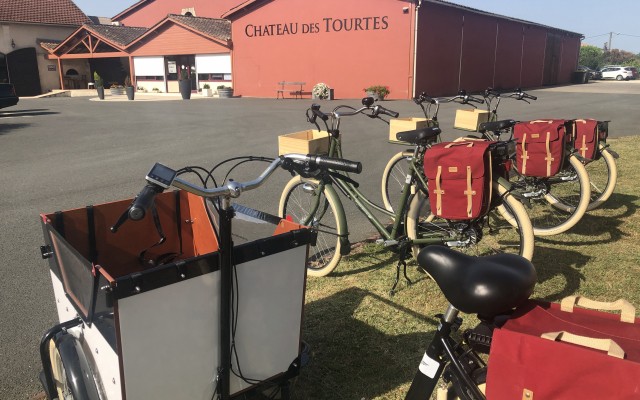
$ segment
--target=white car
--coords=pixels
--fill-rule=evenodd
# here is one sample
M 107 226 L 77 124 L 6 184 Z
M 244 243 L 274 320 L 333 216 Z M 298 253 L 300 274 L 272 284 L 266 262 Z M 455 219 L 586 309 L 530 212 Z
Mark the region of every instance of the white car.
M 602 69 L 601 71 L 602 75 L 602 79 L 615 79 L 619 81 L 624 80 L 629 80 L 634 78 L 632 69 L 630 67 L 614 66 L 610 66 Z

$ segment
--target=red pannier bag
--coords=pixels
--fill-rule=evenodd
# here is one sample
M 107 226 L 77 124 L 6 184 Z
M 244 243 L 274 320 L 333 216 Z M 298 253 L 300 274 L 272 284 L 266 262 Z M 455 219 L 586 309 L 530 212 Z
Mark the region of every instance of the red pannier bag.
M 514 137 L 517 143 L 516 154 L 516 168 L 522 175 L 536 177 L 548 177 L 556 175 L 562 169 L 565 152 L 565 146 L 567 141 L 566 120 L 533 120 L 535 121 L 519 122 L 514 127 Z
M 635 311 L 631 305 L 621 300 L 614 303 L 601 303 L 573 296 L 563 300 L 561 304 L 535 301 L 529 301 L 517 308 L 509 320 L 500 328 L 494 330 L 488 365 L 486 395 L 489 400 L 525 399 L 530 400 L 621 399 L 640 399 L 640 320 L 634 317 Z M 623 309 L 622 316 L 593 310 L 572 309 L 577 300 L 577 304 L 602 309 L 614 309 L 616 304 Z
M 590 160 L 596 159 L 596 153 L 598 149 L 599 142 L 598 138 L 599 134 L 599 123 L 597 120 L 589 119 L 578 119 L 573 121 L 574 123 L 574 146 L 581 157 Z
M 487 213 L 490 203 L 492 186 L 491 154 L 489 147 L 493 142 L 481 140 L 462 140 L 436 144 L 427 150 L 424 157 L 424 170 L 428 183 L 431 210 L 432 214 L 447 219 L 460 220 L 477 218 Z

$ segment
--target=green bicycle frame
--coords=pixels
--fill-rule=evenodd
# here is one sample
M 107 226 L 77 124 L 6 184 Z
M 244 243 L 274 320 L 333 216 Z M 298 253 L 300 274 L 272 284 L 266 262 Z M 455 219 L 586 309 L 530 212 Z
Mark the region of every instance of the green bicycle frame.
M 326 210 L 320 210 L 320 194 L 324 192 L 327 185 L 336 185 L 343 194 L 347 196 L 368 219 L 385 241 L 392 241 L 398 238 L 403 219 L 409 203 L 409 199 L 412 194 L 412 186 L 416 186 L 415 179 L 419 182 L 418 186 L 426 187 L 426 183 L 419 171 L 416 163 L 418 148 L 417 146 L 410 162 L 410 170 L 404 184 L 399 204 L 394 208 L 397 212 L 391 212 L 370 201 L 353 183 L 335 176 L 331 176 L 331 182 L 325 182 L 321 180 L 315 189 L 316 197 L 308 218 L 302 224 L 309 224 L 313 219 L 320 220 Z M 329 157 L 342 158 L 342 154 L 340 138 L 330 136 Z M 372 209 L 393 218 L 393 225 L 390 233 L 386 228 L 384 224 L 373 214 Z M 414 239 L 411 243 L 420 244 L 443 244 L 445 239 L 439 238 Z M 337 212 L 338 223 L 347 228 L 346 216 L 343 209 Z M 343 174 L 349 178 L 348 172 Z M 319 210 L 320 214 L 316 215 Z

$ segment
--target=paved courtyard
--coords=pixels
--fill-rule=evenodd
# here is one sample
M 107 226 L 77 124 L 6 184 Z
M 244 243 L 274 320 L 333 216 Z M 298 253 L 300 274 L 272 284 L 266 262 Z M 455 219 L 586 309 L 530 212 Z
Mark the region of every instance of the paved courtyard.
M 185 101 L 162 98 L 161 102 L 145 96 L 145 101 L 93 101 L 89 98 L 22 99 L 18 106 L 0 110 L 0 357 L 0 399 L 25 399 L 41 390 L 37 377 L 41 368 L 38 353 L 38 345 L 41 334 L 57 321 L 48 269 L 39 254 L 39 247 L 43 242 L 38 214 L 133 197 L 144 184 L 144 176 L 154 162 L 159 161 L 175 168 L 191 165 L 210 167 L 227 158 L 244 155 L 277 156 L 277 135 L 312 128 L 305 120 L 305 111 L 312 101 L 238 98 Z M 640 107 L 640 82 L 600 82 L 530 91 L 540 99 L 530 104 L 508 100 L 502 102 L 500 115 L 505 118 L 521 119 L 588 117 L 611 120 L 610 132 L 613 137 L 639 134 L 638 111 Z M 387 143 L 388 127 L 381 122 L 362 117 L 352 117 L 342 123 L 344 157 L 364 162 L 364 171 L 358 179 L 365 194 L 376 200 L 380 198 L 379 182 L 384 165 L 391 155 L 404 148 Z M 280 192 L 289 175 L 282 170 L 264 187 L 241 198 L 240 202 L 275 214 Z M 347 207 L 352 241 L 362 240 L 374 232 L 353 207 Z M 442 106 L 440 120 L 447 140 L 459 136 L 462 132 L 451 129 L 456 105 Z M 421 116 L 421 110 L 411 101 L 387 101 L 382 104 L 404 116 Z M 246 164 L 233 175 L 239 180 L 253 178 L 266 164 Z M 320 101 L 325 111 L 341 103 L 357 105 L 357 101 Z

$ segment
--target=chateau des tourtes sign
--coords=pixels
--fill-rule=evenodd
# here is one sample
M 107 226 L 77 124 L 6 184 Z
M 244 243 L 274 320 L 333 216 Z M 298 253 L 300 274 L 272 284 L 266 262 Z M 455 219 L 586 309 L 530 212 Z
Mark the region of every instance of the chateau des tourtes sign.
M 323 18 L 321 22 L 302 23 L 294 22 L 257 25 L 249 24 L 245 26 L 245 36 L 252 37 L 281 36 L 286 35 L 309 34 L 315 34 L 323 32 L 343 32 L 358 31 L 385 30 L 389 27 L 388 20 L 388 16 L 376 16 L 374 17 L 332 18 Z

